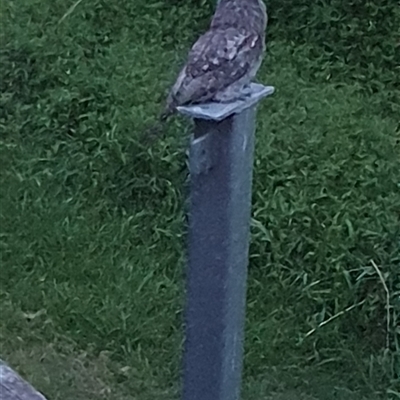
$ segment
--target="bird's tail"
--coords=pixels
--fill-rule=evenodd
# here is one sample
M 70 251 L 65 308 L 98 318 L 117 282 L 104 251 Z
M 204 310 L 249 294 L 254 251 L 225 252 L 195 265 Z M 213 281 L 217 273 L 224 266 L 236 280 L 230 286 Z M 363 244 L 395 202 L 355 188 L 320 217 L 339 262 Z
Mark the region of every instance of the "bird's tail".
M 143 137 L 144 141 L 149 144 L 153 143 L 155 140 L 161 138 L 164 133 L 165 135 L 166 127 L 166 123 L 171 116 L 175 113 L 175 109 L 167 108 L 166 108 L 162 114 L 158 117 L 157 122 L 145 130 Z

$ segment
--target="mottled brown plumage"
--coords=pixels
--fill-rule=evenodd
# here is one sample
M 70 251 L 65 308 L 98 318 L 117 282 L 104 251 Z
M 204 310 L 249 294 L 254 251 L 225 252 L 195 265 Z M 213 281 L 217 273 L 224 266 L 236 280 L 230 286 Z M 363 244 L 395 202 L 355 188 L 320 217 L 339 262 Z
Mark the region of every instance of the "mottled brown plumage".
M 218 4 L 208 31 L 198 39 L 189 53 L 186 64 L 180 73 L 176 82 L 172 88 L 167 100 L 166 113 L 173 111 L 176 106 L 211 101 L 232 101 L 241 96 L 241 89 L 253 79 L 260 66 L 265 46 L 265 30 L 267 22 L 266 8 L 262 0 L 221 0 Z
M 262 0 L 219 0 L 208 31 L 199 38 L 193 46 L 188 55 L 187 61 L 180 73 L 168 96 L 165 109 L 160 120 L 165 121 L 169 115 L 173 114 L 178 106 L 202 103 L 211 101 L 228 102 L 242 98 L 245 94 L 244 90 L 255 76 L 261 64 L 265 47 L 265 31 L 267 23 L 267 17 L 266 8 Z

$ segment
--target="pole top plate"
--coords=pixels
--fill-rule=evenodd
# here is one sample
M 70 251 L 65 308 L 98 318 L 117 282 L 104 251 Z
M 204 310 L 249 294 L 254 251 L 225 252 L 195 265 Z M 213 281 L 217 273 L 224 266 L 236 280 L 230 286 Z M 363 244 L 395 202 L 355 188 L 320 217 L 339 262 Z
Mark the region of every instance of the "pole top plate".
M 181 106 L 177 107 L 178 112 L 192 118 L 220 121 L 228 117 L 233 114 L 237 114 L 254 105 L 260 101 L 263 98 L 273 94 L 275 90 L 275 88 L 271 86 L 266 86 L 256 83 L 251 83 L 248 91 L 248 95 L 245 99 L 236 101 L 229 103 L 221 103 L 213 102 L 187 106 Z

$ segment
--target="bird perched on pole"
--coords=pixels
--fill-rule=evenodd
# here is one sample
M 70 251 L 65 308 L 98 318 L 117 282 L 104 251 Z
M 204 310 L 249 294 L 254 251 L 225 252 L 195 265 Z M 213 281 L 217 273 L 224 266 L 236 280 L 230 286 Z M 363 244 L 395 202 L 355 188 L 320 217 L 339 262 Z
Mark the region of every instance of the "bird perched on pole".
M 266 7 L 262 0 L 219 0 L 208 31 L 199 37 L 189 52 L 186 63 L 180 72 L 168 95 L 164 111 L 160 117 L 160 123 L 165 122 L 169 116 L 175 113 L 177 107 L 208 102 L 230 102 L 246 97 L 246 89 L 256 74 L 261 64 L 265 49 L 265 32 L 267 24 L 267 16 Z

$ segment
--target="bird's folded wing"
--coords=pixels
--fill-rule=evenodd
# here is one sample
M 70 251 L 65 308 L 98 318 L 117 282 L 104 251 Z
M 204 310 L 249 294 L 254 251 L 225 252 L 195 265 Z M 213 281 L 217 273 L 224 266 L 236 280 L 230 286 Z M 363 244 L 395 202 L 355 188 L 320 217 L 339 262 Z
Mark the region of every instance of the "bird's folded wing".
M 182 105 L 203 102 L 211 99 L 218 93 L 249 74 L 254 66 L 260 58 L 263 51 L 263 38 L 259 35 L 253 32 L 240 31 L 234 28 L 220 30 L 210 30 L 199 38 L 192 48 L 189 54 L 187 63 L 181 72 L 171 92 L 171 96 L 176 105 Z

